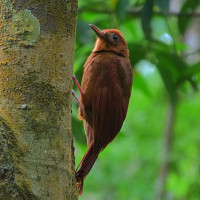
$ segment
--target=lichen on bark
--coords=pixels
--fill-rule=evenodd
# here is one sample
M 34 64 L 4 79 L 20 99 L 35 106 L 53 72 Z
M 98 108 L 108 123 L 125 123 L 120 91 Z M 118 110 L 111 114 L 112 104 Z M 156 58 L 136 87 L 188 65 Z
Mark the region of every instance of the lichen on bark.
M 40 24 L 37 18 L 33 16 L 30 10 L 25 9 L 15 13 L 12 18 L 12 22 L 13 28 L 15 32 L 20 38 L 25 45 L 31 45 L 36 42 L 37 39 L 40 33 Z
M 26 199 L 30 200 L 34 199 L 76 200 L 77 196 L 74 172 L 74 165 L 73 142 L 71 130 L 71 104 L 72 72 L 74 48 L 77 0 L 61 1 L 46 1 L 36 0 L 32 1 L 16 0 L 1 0 L 0 5 L 0 107 L 0 199 L 8 200 L 17 199 Z

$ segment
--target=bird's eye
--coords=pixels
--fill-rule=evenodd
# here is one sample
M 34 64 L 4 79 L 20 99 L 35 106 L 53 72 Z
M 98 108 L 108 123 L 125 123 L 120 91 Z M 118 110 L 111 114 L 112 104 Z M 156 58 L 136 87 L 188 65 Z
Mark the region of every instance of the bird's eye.
M 114 34 L 113 37 L 114 40 L 117 40 L 118 39 L 118 35 Z

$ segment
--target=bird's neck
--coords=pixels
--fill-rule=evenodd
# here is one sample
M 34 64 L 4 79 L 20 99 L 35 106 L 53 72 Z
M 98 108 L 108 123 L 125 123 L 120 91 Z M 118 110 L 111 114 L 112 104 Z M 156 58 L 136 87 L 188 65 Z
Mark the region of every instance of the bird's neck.
M 93 49 L 93 53 L 108 53 L 106 52 L 110 53 L 123 57 L 127 57 L 125 56 L 119 52 L 110 50 L 105 50 L 107 49 L 104 50 L 103 48 L 102 50 L 98 50 L 94 51 Z
M 97 39 L 97 42 L 96 40 L 95 46 L 92 52 L 109 52 L 123 57 L 128 58 L 129 58 L 129 52 L 128 52 L 127 48 L 126 48 L 122 46 L 114 46 L 108 43 L 102 42 L 101 40 Z

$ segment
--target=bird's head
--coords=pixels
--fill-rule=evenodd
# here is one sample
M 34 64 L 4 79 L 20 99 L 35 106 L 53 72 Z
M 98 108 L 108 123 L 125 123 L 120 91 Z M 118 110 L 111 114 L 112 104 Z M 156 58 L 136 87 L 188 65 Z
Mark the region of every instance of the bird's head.
M 102 31 L 94 25 L 90 24 L 89 26 L 92 28 L 97 35 L 98 36 L 94 47 L 93 52 L 102 51 L 110 51 L 127 58 L 129 57 L 129 53 L 127 44 L 121 32 L 115 29 L 107 29 Z

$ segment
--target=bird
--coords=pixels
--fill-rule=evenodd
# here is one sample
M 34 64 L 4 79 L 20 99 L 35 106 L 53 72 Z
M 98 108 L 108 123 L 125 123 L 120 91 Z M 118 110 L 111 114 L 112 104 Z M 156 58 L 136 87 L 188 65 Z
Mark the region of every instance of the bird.
M 129 58 L 129 52 L 127 44 L 121 32 L 116 29 L 106 29 L 102 31 L 94 25 L 89 25 L 97 35 L 97 39 L 94 48 L 84 64 L 84 69 L 81 84 L 80 86 L 74 74 L 73 78 L 80 92 L 80 98 L 75 97 L 79 105 L 78 115 L 83 122 L 86 135 L 88 148 L 76 170 L 76 179 L 78 192 L 81 196 L 83 189 L 84 181 L 94 164 L 100 152 L 104 150 L 109 143 L 116 137 L 120 130 L 126 117 L 130 97 L 132 88 L 133 76 L 131 64 Z

